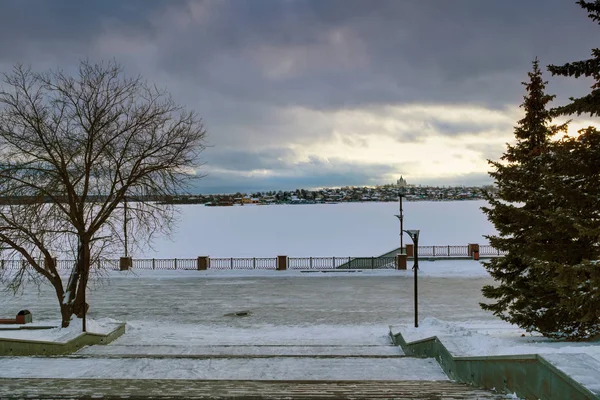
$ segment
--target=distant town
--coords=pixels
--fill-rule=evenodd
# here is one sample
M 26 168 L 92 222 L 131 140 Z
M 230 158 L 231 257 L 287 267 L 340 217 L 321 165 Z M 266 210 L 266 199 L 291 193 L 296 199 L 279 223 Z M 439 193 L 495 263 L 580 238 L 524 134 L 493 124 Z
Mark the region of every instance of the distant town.
M 173 196 L 164 200 L 168 204 L 203 204 L 207 206 L 259 205 L 282 204 L 332 204 L 346 202 L 397 202 L 400 195 L 407 201 L 449 201 L 482 199 L 485 191 L 494 192 L 494 186 L 467 187 L 463 186 L 453 187 L 425 186 L 410 185 L 401 177 L 396 183 L 373 187 L 356 187 L 324 188 L 316 190 L 299 189 L 288 191 L 269 191 L 249 193 L 221 194 L 201 195 L 203 194 Z

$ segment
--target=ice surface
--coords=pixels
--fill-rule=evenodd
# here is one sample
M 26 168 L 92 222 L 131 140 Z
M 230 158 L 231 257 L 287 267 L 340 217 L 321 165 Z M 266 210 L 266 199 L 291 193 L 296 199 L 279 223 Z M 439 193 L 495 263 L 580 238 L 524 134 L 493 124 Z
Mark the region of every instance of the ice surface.
M 154 245 L 154 251 L 149 250 L 132 254 L 138 258 L 193 258 L 203 255 L 214 257 L 273 257 L 280 254 L 296 257 L 345 256 L 377 256 L 399 247 L 399 221 L 394 215 L 398 213 L 398 204 L 393 202 L 376 203 L 349 203 L 331 204 L 207 207 L 200 205 L 178 205 L 179 220 L 171 239 L 158 239 Z M 465 201 L 437 202 L 404 202 L 404 229 L 421 229 L 420 245 L 466 245 L 470 243 L 486 244 L 487 240 L 483 236 L 496 232 L 479 208 L 487 204 L 483 201 Z M 405 234 L 404 243 L 410 243 L 410 238 Z

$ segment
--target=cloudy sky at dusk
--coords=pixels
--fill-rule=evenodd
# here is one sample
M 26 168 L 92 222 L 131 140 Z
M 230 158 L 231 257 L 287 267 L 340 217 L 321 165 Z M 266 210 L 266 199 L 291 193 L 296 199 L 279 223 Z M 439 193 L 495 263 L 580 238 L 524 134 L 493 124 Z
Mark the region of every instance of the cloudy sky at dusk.
M 0 71 L 8 72 L 16 62 L 28 63 L 37 71 L 60 67 L 69 70 L 85 57 L 93 61 L 116 59 L 129 75 L 139 75 L 169 90 L 177 101 L 196 111 L 203 117 L 209 136 L 201 172 L 208 174 L 193 190 L 207 193 L 391 183 L 403 174 L 409 183 L 444 185 L 489 184 L 487 158 L 498 158 L 513 135 L 513 127 L 521 115 L 522 87 L 536 55 L 542 66 L 589 58 L 591 48 L 600 46 L 600 29 L 574 1 L 566 0 L 361 0 L 280 0 L 166 1 L 140 0 L 66 1 L 0 0 Z M 592 82 L 546 75 L 549 92 L 557 94 L 556 105 L 587 91 Z M 597 122 L 580 118 L 573 121 L 572 129 Z

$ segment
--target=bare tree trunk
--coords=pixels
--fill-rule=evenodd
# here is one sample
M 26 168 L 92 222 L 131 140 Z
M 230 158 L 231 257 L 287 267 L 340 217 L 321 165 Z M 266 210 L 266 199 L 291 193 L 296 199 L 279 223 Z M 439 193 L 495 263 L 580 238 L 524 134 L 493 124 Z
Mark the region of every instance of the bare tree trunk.
M 75 300 L 73 304 L 73 313 L 77 315 L 78 318 L 83 318 L 84 312 L 84 304 L 85 294 L 84 292 L 86 289 L 90 266 L 90 245 L 88 240 L 85 238 L 81 240 L 79 252 L 78 265 L 78 280 L 76 283 L 77 286 Z M 85 312 L 87 312 L 88 305 L 85 303 Z
M 46 258 L 47 268 L 51 273 L 50 282 L 55 289 L 61 313 L 61 325 L 64 329 L 69 326 L 72 313 L 72 307 L 69 301 L 68 296 L 64 291 L 62 281 L 58 274 L 56 262 L 52 257 Z
M 77 284 L 79 280 L 80 274 L 80 255 L 81 251 L 79 247 L 78 254 L 76 263 L 73 267 L 66 287 L 65 299 L 63 300 L 63 304 L 68 305 L 72 311 L 73 304 L 77 289 Z
M 128 232 L 127 228 L 128 218 L 128 209 L 127 198 L 128 197 L 124 196 L 124 222 L 123 226 L 124 244 L 124 256 L 128 258 Z
M 71 317 L 73 313 L 72 312 L 72 308 L 70 304 L 68 304 L 60 303 L 61 316 L 62 320 L 61 323 L 62 328 L 65 328 L 69 326 Z

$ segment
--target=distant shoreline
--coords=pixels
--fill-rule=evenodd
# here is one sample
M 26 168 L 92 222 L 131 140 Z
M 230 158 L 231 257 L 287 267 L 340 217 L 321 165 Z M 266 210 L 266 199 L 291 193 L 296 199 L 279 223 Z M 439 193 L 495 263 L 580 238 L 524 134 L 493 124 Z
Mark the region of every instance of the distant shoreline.
M 450 201 L 485 200 L 485 193 L 495 194 L 494 187 L 450 187 L 446 188 L 434 187 L 422 187 L 408 186 L 406 187 L 389 187 L 363 188 L 347 187 L 342 188 L 313 190 L 297 189 L 293 191 L 272 191 L 251 193 L 219 194 L 184 194 L 165 196 L 127 196 L 127 202 L 145 201 L 171 205 L 182 204 L 199 204 L 207 206 L 222 206 L 245 205 L 320 204 L 387 202 L 399 202 L 400 195 L 404 201 L 412 202 L 417 201 Z M 0 205 L 50 203 L 65 200 L 60 197 L 51 198 L 47 196 L 9 196 L 0 198 Z M 106 196 L 96 195 L 86 197 L 86 202 L 107 202 Z
M 485 200 L 485 193 L 494 193 L 494 187 L 450 187 L 446 188 L 434 187 L 418 187 L 412 186 L 400 187 L 389 186 L 376 188 L 358 187 L 350 187 L 314 190 L 297 189 L 293 191 L 275 191 L 248 193 L 197 195 L 192 194 L 172 196 L 162 199 L 163 204 L 204 204 L 208 206 L 259 205 L 288 204 L 326 204 L 349 203 L 382 202 L 397 202 L 401 196 L 405 201 L 448 201 Z
M 287 205 L 315 205 L 326 204 L 328 205 L 345 204 L 393 203 L 398 203 L 398 200 L 389 200 L 385 201 L 347 201 L 325 202 L 311 202 L 307 201 L 303 202 L 290 202 L 268 203 L 258 203 L 254 204 L 250 203 L 244 204 L 239 203 L 229 204 L 215 204 L 191 202 L 173 202 L 165 203 L 163 204 L 176 205 L 200 205 L 212 207 L 231 207 L 252 206 Z M 404 201 L 413 202 L 454 202 L 477 201 L 486 200 L 482 198 L 454 199 L 430 199 L 426 198 L 422 199 L 408 199 L 404 198 Z

